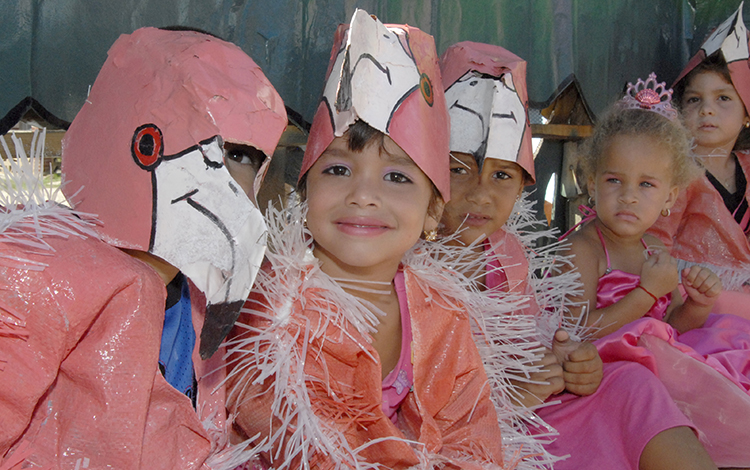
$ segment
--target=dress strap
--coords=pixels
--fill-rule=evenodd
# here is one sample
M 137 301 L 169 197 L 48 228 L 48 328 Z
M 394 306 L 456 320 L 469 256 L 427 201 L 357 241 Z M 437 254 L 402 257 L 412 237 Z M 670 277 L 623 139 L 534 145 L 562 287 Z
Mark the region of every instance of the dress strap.
M 599 227 L 595 226 L 598 236 L 602 245 L 603 250 L 604 250 L 607 262 L 607 267 L 605 273 L 608 273 L 612 271 L 610 259 L 608 251 L 602 234 Z
M 580 213 L 584 216 L 583 219 L 572 227 L 561 236 L 557 240 L 562 240 L 566 238 L 570 234 L 575 231 L 578 227 L 590 221 L 595 219 L 597 216 L 595 209 L 589 207 L 584 205 L 579 205 L 578 209 Z
M 652 255 L 652 253 L 649 248 L 649 247 L 643 238 L 641 238 L 641 242 L 645 249 L 649 255 Z

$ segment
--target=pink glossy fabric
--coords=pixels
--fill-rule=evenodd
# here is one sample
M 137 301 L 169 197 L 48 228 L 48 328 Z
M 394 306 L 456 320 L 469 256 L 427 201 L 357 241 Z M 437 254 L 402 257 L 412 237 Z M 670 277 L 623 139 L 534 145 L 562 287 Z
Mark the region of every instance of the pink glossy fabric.
M 560 400 L 559 404 L 545 406 L 537 411 L 538 415 L 559 432 L 559 436 L 547 446 L 548 451 L 554 455 L 570 457 L 555 463 L 555 470 L 577 470 L 583 468 L 620 470 L 625 469 L 637 469 L 640 456 L 646 444 L 659 432 L 678 426 L 692 426 L 691 422 L 682 414 L 659 380 L 642 365 L 623 362 L 604 364 L 603 380 L 596 393 L 586 397 L 565 393 L 549 398 L 548 403 Z M 526 250 L 517 238 L 503 230 L 490 235 L 491 246 L 499 246 L 502 251 L 497 259 L 503 265 L 511 289 L 516 292 L 528 291 L 528 262 L 525 254 Z M 530 314 L 537 314 L 539 307 L 534 302 L 526 311 Z M 545 432 L 541 428 L 535 432 Z
M 390 468 L 405 468 L 420 465 L 418 454 L 401 439 L 409 439 L 419 443 L 429 452 L 442 455 L 446 468 L 476 469 L 494 466 L 504 469 L 516 467 L 510 462 L 503 462 L 503 448 L 495 410 L 490 398 L 486 375 L 472 336 L 468 317 L 449 311 L 430 299 L 439 296 L 426 280 L 408 266 L 403 269 L 413 337 L 414 389 L 402 403 L 396 425 L 382 411 L 382 385 L 380 360 L 374 361 L 367 356 L 378 358 L 377 352 L 350 323 L 342 325 L 331 321 L 331 309 L 338 307 L 322 297 L 317 287 L 307 287 L 294 303 L 290 319 L 283 327 L 298 332 L 302 325 L 324 325 L 325 333 L 311 339 L 304 365 L 306 377 L 326 377 L 328 389 L 309 387 L 316 415 L 329 416 L 327 423 L 341 429 L 353 449 L 372 441 L 371 445 L 360 452 L 368 462 Z M 277 421 L 270 419 L 270 408 L 264 394 L 250 387 L 248 394 L 253 397 L 242 404 L 238 413 L 248 416 L 246 433 L 267 435 Z M 245 312 L 268 312 L 267 298 L 255 291 L 248 300 L 239 322 L 263 328 L 265 320 L 257 313 L 251 315 Z M 313 468 L 333 468 L 329 457 L 316 453 L 309 457 Z M 340 402 L 327 399 L 328 393 L 342 398 Z M 235 328 L 236 338 L 240 338 L 247 331 Z M 465 460 L 470 455 L 476 458 L 470 463 Z M 229 388 L 244 385 L 230 382 Z M 282 280 L 284 274 L 274 271 Z
M 402 327 L 402 341 L 400 357 L 395 367 L 389 373 L 383 381 L 382 401 L 381 407 L 386 415 L 393 423 L 397 425 L 397 413 L 401 404 L 411 390 L 414 382 L 414 376 L 411 344 L 413 340 L 411 328 L 411 319 L 408 306 L 406 289 L 403 272 L 399 271 L 394 278 L 395 289 L 398 296 Z
M 706 176 L 702 175 L 687 188 L 681 191 L 669 217 L 660 217 L 647 232 L 657 237 L 668 247 L 673 257 L 699 263 L 709 263 L 717 266 L 747 269 L 750 259 L 750 245 L 747 238 L 725 205 L 720 195 L 712 185 Z M 735 152 L 739 163 L 746 176 L 750 174 L 750 151 Z M 748 185 L 745 197 L 750 201 L 750 185 Z
M 599 278 L 597 289 L 597 303 L 596 308 L 599 309 L 611 305 L 623 297 L 638 286 L 640 282 L 640 276 L 615 269 L 610 271 Z M 671 302 L 671 293 L 667 295 L 658 299 L 645 315 L 662 321 Z
M 699 437 L 717 466 L 750 466 L 750 449 L 746 444 L 750 438 L 747 420 L 750 412 L 750 322 L 737 316 L 711 314 L 703 327 L 691 330 L 681 335 L 667 323 L 650 317 L 644 317 L 599 340 L 595 343 L 604 362 L 623 361 L 637 362 L 649 368 L 661 380 L 680 409 L 695 425 L 699 432 Z M 606 291 L 608 284 L 600 283 L 597 292 L 597 306 L 605 307 L 621 299 L 629 290 L 621 289 L 617 295 Z M 655 312 L 657 318 L 663 313 Z
M 222 429 L 225 416 L 223 393 L 209 394 L 223 375 L 218 374 L 198 384 L 200 416 L 196 414 L 189 399 L 167 384 L 159 372 L 157 363 L 164 313 L 165 289 L 161 278 L 147 265 L 96 239 L 72 236 L 67 239 L 46 237 L 54 252 L 33 253 L 24 247 L 6 242 L 0 244 L 0 326 L 10 317 L 17 325 L 14 332 L 0 327 L 0 469 L 25 468 L 32 462 L 42 468 L 199 469 L 211 451 L 211 438 L 200 422 L 213 416 L 216 429 Z M 43 270 L 21 269 L 7 257 L 17 257 L 47 265 Z M 196 376 L 219 366 L 197 362 Z M 195 308 L 193 317 L 202 318 L 203 312 Z M 193 289 L 198 305 L 203 298 Z

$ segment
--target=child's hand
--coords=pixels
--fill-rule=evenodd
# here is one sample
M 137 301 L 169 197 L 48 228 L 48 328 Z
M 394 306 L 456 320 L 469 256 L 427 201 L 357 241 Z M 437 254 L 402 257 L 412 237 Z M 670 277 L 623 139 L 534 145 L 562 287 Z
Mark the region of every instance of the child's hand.
M 682 283 L 690 300 L 696 304 L 703 307 L 711 307 L 722 290 L 722 284 L 717 275 L 707 268 L 696 265 L 689 268 L 685 268 L 682 272 Z
M 533 365 L 541 366 L 541 370 L 530 374 L 529 377 L 533 381 L 541 383 L 531 383 L 512 380 L 512 383 L 517 386 L 520 397 L 518 399 L 523 406 L 529 407 L 538 405 L 546 400 L 549 396 L 560 393 L 565 390 L 565 382 L 563 378 L 563 369 L 554 353 L 549 350 L 545 350 L 543 357 Z
M 648 257 L 641 270 L 641 276 L 640 285 L 648 291 L 658 298 L 662 297 L 671 292 L 676 288 L 679 282 L 679 277 L 677 267 L 677 261 L 665 250 L 659 249 Z
M 585 396 L 593 394 L 598 388 L 601 382 L 603 374 L 603 364 L 596 348 L 591 342 L 580 343 L 572 340 L 566 330 L 558 329 L 555 333 L 552 350 L 555 355 L 563 366 L 563 377 L 566 390 L 577 395 Z

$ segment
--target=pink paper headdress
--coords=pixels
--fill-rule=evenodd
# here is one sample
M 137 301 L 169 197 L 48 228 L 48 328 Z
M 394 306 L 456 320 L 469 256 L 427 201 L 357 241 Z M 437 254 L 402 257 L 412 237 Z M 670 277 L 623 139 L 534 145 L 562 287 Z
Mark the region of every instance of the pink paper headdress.
M 732 83 L 743 102 L 748 113 L 750 113 L 750 48 L 747 29 L 744 23 L 742 13 L 744 0 L 735 12 L 714 30 L 702 45 L 700 49 L 691 59 L 675 81 L 673 87 L 695 68 L 699 64 L 708 57 L 716 53 L 721 54 L 727 64 Z
M 300 178 L 307 172 L 336 136 L 342 136 L 358 118 L 387 135 L 403 149 L 436 186 L 445 201 L 449 199 L 450 189 L 449 166 L 449 125 L 433 37 L 414 27 L 406 25 L 386 25 L 359 8 L 354 14 L 349 25 L 340 25 L 336 31 L 322 100 L 314 117 L 300 173 Z
M 659 114 L 671 120 L 677 119 L 678 113 L 671 105 L 672 89 L 667 89 L 664 82 L 657 83 L 655 73 L 652 72 L 645 82 L 639 78 L 636 84 L 628 83 L 627 89 L 623 98 L 617 102 L 617 106 L 622 109 L 641 109 L 651 111 Z
M 64 193 L 78 211 L 95 214 L 102 223 L 99 230 L 103 239 L 114 246 L 151 253 L 178 268 L 207 296 L 207 315 L 201 336 L 201 356 L 212 355 L 232 325 L 251 288 L 265 251 L 265 226 L 262 215 L 224 167 L 224 141 L 255 147 L 267 155 L 266 166 L 288 121 L 283 102 L 257 65 L 237 46 L 206 34 L 190 31 L 168 31 L 144 27 L 128 35 L 121 35 L 111 48 L 88 97 L 63 139 Z M 256 184 L 266 171 L 259 169 Z
M 535 176 L 530 124 L 527 115 L 528 98 L 526 83 L 527 62 L 500 46 L 466 41 L 450 46 L 439 60 L 451 123 L 450 151 L 472 154 L 480 168 L 487 157 L 515 162 L 525 170 L 533 184 Z

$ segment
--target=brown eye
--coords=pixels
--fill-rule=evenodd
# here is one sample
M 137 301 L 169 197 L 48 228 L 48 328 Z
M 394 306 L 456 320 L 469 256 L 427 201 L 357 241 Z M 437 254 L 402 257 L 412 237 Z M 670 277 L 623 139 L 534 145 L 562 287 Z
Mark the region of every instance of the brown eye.
M 248 165 L 257 173 L 261 167 L 267 156 L 261 151 L 254 147 L 242 144 L 228 143 L 228 142 L 224 144 L 224 157 L 237 163 L 244 165 Z

